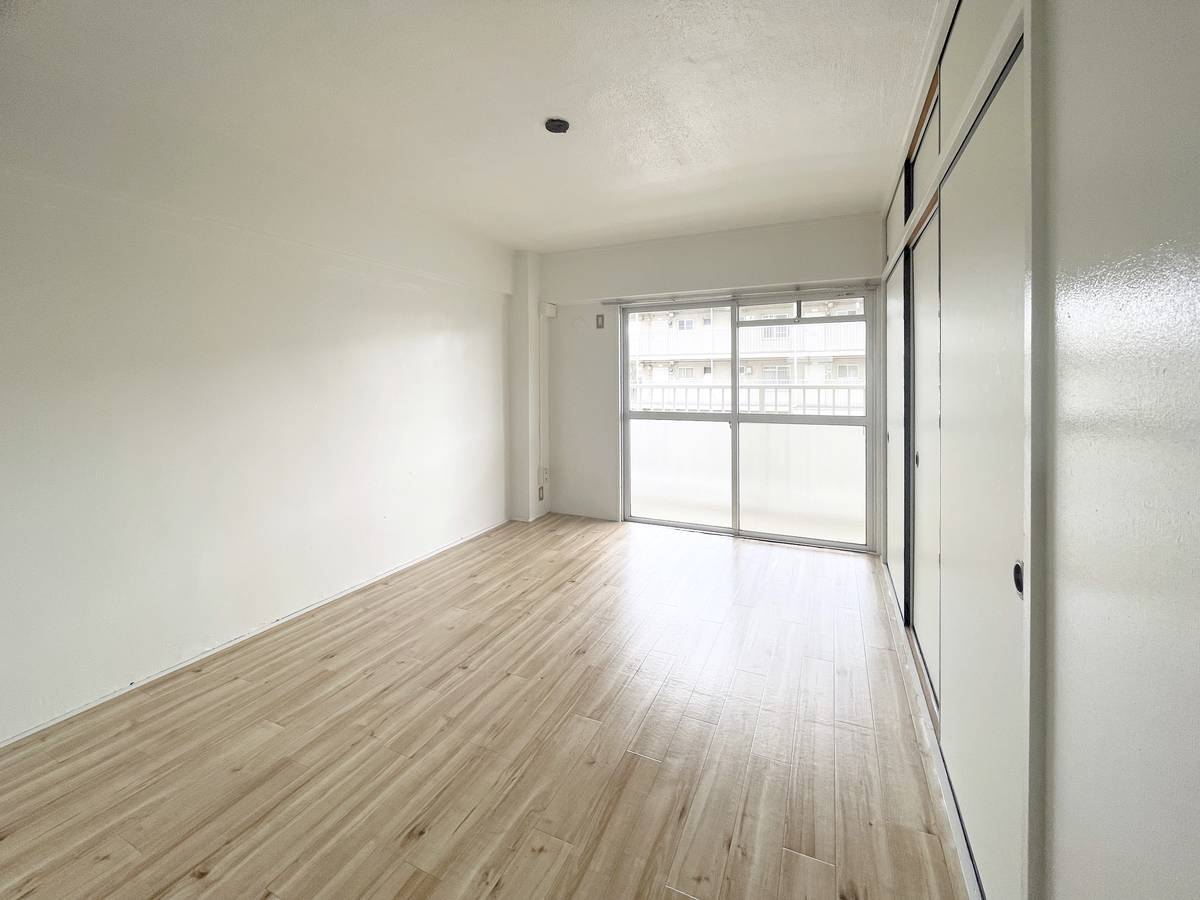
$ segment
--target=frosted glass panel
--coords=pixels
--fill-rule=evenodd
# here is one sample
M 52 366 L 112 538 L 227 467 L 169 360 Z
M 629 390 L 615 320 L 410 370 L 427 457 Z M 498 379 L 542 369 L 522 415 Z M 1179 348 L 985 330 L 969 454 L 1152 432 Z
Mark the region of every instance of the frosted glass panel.
M 731 528 L 731 450 L 730 427 L 727 422 L 675 421 L 635 419 L 629 421 L 629 460 L 630 514 L 635 517 Z
M 739 433 L 741 530 L 858 544 L 865 544 L 866 470 L 865 428 L 856 426 L 812 425 L 764 423 L 741 423 Z

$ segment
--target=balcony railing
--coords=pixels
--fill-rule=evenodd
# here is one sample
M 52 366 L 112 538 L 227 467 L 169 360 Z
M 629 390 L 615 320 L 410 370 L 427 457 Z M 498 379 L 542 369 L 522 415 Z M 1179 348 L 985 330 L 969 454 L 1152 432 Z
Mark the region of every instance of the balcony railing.
M 861 385 L 741 385 L 739 389 L 739 412 L 746 413 L 837 416 L 865 416 L 865 387 Z M 629 409 L 633 411 L 696 412 L 730 413 L 733 389 L 730 385 L 630 384 Z

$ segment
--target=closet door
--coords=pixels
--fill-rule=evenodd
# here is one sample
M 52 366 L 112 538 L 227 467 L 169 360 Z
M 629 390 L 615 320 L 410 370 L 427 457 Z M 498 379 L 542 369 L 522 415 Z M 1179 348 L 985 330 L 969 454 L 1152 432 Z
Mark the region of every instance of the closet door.
M 940 421 L 941 357 L 939 270 L 939 220 L 935 212 L 912 250 L 914 378 L 913 414 L 914 428 L 914 530 L 912 623 L 935 696 L 940 696 L 941 609 L 939 558 L 941 535 Z
M 956 127 L 959 120 L 966 112 L 973 85 L 979 73 L 979 67 L 1002 24 L 1006 12 L 1011 5 L 1009 0 L 960 0 L 939 67 L 939 89 L 942 118 L 948 133 Z
M 1027 794 L 1027 713 L 1023 696 L 1023 601 L 1014 586 L 1013 565 L 1022 555 L 1024 527 L 1024 297 L 1026 262 L 1026 124 L 1023 55 L 1013 64 L 941 188 L 942 398 L 942 577 L 941 744 L 986 895 L 994 900 L 1021 896 Z
M 886 558 L 898 602 L 903 610 L 905 595 L 905 424 L 904 416 L 905 378 L 904 289 L 904 264 L 895 265 L 886 285 L 886 335 L 887 479 L 887 531 Z

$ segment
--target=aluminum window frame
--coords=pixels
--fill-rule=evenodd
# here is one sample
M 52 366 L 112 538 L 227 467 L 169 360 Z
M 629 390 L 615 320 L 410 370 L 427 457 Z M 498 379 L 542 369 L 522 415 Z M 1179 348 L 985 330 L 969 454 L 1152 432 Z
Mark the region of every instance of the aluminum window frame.
M 881 450 L 878 421 L 881 360 L 878 350 L 878 307 L 880 291 L 873 285 L 823 290 L 723 294 L 709 299 L 701 295 L 658 302 L 633 302 L 619 305 L 619 444 L 620 520 L 816 547 L 874 553 L 879 535 L 878 469 Z M 830 425 L 864 428 L 865 454 L 864 543 L 854 543 L 741 529 L 739 427 L 742 422 L 750 423 L 804 425 Z M 864 371 L 865 372 L 864 415 L 819 415 L 740 412 L 740 391 L 741 363 L 738 337 L 740 328 L 863 322 L 865 334 Z M 630 313 L 728 308 L 730 316 L 730 345 L 729 350 L 731 401 L 729 412 L 680 412 L 630 409 L 628 317 Z M 636 516 L 631 513 L 630 421 L 641 420 L 725 422 L 730 426 L 731 454 L 731 523 L 729 527 L 708 525 Z M 864 300 L 862 314 L 804 317 L 801 304 L 860 297 Z M 778 304 L 786 302 L 796 303 L 793 317 L 740 320 L 740 310 L 744 307 Z

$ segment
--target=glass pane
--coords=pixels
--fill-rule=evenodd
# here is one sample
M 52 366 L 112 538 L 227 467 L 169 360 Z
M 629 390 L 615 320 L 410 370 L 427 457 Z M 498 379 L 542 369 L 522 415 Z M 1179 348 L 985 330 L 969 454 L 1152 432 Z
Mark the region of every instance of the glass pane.
M 635 419 L 629 421 L 630 495 L 630 514 L 636 517 L 667 520 L 684 523 L 731 527 L 731 444 L 730 425 L 725 422 L 671 421 Z
M 807 301 L 801 304 L 801 318 L 812 318 L 836 316 L 856 316 L 865 314 L 864 298 L 842 298 L 830 300 L 823 300 Z
M 634 411 L 729 412 L 732 404 L 731 370 L 731 307 L 724 306 L 639 312 L 631 311 L 627 316 L 629 409 Z
M 738 329 L 740 363 L 739 380 L 739 411 L 745 413 L 865 416 L 866 378 L 866 322 L 855 321 L 846 323 L 794 324 L 770 326 L 743 326 Z
M 739 307 L 739 321 L 753 321 L 763 319 L 782 318 L 787 319 L 796 317 L 796 306 L 795 302 L 776 303 L 755 305 L 743 305 Z
M 741 423 L 739 437 L 740 489 L 740 525 L 743 530 L 856 544 L 865 544 L 866 472 L 865 428 L 861 426 Z

